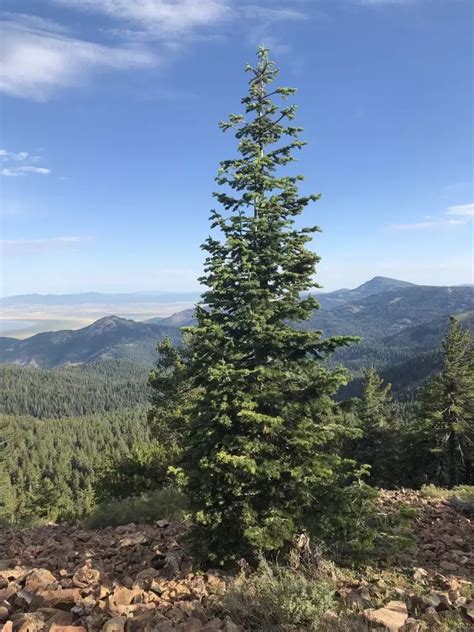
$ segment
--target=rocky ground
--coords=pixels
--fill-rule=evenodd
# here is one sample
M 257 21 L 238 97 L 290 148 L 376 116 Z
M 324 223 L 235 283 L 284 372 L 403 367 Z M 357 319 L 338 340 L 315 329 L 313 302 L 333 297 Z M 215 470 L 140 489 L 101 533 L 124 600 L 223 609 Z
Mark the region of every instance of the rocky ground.
M 0 535 L 0 628 L 5 632 L 150 632 L 223 630 L 229 632 L 244 632 L 218 604 L 230 580 L 217 571 L 193 572 L 192 564 L 179 542 L 186 527 L 161 521 L 152 525 L 130 525 L 96 530 L 50 525 L 27 530 L 4 530 Z M 388 520 L 402 505 L 413 512 L 414 547 L 395 553 L 384 566 L 357 571 L 331 570 L 338 607 L 327 613 L 325 630 L 385 629 L 393 631 L 450 630 L 449 618 L 455 615 L 465 630 L 474 630 L 474 605 L 472 587 L 474 568 L 474 525 L 461 508 L 443 500 L 426 499 L 416 492 L 384 492 L 381 507 Z

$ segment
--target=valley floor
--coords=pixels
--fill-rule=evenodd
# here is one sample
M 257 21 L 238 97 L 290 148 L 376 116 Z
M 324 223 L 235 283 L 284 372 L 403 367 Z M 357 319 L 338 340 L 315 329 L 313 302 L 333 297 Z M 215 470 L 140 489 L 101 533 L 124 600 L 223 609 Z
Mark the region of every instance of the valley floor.
M 129 525 L 92 530 L 75 527 L 50 525 L 24 530 L 5 529 L 0 534 L 0 625 L 4 632 L 86 632 L 152 632 L 221 630 L 235 632 L 247 630 L 221 604 L 221 599 L 232 579 L 218 571 L 196 572 L 179 540 L 186 530 L 186 525 L 160 521 L 149 525 Z M 446 499 L 426 498 L 418 492 L 402 491 L 381 493 L 381 512 L 387 519 L 402 507 L 410 518 L 411 548 L 397 552 L 381 566 L 354 570 L 340 569 L 331 564 L 322 569 L 334 591 L 336 607 L 327 612 L 321 630 L 358 630 L 383 629 L 416 632 L 423 630 L 472 630 L 474 622 L 473 580 L 474 570 L 474 525 L 466 514 Z

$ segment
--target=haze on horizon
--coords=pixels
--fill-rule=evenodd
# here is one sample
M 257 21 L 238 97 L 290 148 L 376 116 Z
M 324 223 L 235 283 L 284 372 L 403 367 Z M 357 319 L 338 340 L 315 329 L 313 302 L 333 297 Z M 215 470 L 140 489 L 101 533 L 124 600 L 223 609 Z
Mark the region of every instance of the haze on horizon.
M 234 155 L 234 140 L 220 132 L 216 123 L 237 110 L 246 88 L 243 65 L 253 60 L 258 43 L 269 45 L 281 71 L 280 83 L 297 87 L 298 118 L 308 144 L 301 153 L 297 170 L 306 176 L 305 191 L 322 193 L 322 199 L 309 209 L 302 221 L 323 227 L 313 246 L 322 258 L 316 279 L 326 291 L 357 286 L 378 274 L 429 285 L 473 284 L 472 27 L 473 4 L 468 0 L 331 0 L 278 2 L 259 0 L 176 0 L 170 13 L 168 0 L 112 2 L 64 0 L 4 0 L 0 16 L 4 44 L 2 48 L 0 182 L 2 267 L 0 294 L 165 291 L 198 291 L 204 253 L 199 248 L 209 232 L 208 219 L 219 161 Z

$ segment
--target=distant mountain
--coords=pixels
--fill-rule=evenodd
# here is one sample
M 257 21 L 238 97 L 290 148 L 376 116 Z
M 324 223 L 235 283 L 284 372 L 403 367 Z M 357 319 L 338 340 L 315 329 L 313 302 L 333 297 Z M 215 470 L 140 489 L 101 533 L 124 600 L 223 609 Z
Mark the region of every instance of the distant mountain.
M 342 361 L 354 372 L 369 364 L 381 368 L 406 362 L 437 347 L 447 326 L 449 315 L 457 314 L 467 327 L 474 330 L 474 286 L 439 287 L 435 286 L 422 286 L 383 277 L 377 277 L 353 290 L 342 290 L 319 296 L 321 309 L 315 310 L 310 319 L 299 326 L 321 330 L 324 336 L 339 334 L 362 336 L 362 341 L 338 352 L 333 361 Z M 194 323 L 194 309 L 186 309 L 166 318 L 155 318 L 142 323 L 114 316 L 103 318 L 79 330 L 42 333 L 23 340 L 0 338 L 0 362 L 28 366 L 50 367 L 93 362 L 111 358 L 126 359 L 150 367 L 156 360 L 156 343 L 168 335 L 173 341 L 180 341 L 180 327 Z
M 150 319 L 143 322 L 149 323 L 153 323 L 162 325 L 166 326 L 177 327 L 181 327 L 191 325 L 195 323 L 196 321 L 194 314 L 195 312 L 195 308 L 191 308 L 189 309 L 183 310 L 175 313 L 168 317 L 158 317 Z
M 199 296 L 198 292 L 147 292 L 125 293 L 107 293 L 87 292 L 89 293 L 69 294 L 48 294 L 44 295 L 40 294 L 31 294 L 12 296 L 0 298 L 0 307 L 16 307 L 38 305 L 56 306 L 83 305 L 95 304 L 118 305 L 155 303 L 159 304 L 183 302 L 194 302 L 198 300 Z
M 360 300 L 374 294 L 378 294 L 384 292 L 396 289 L 408 287 L 416 287 L 415 284 L 408 282 L 381 276 L 377 276 L 366 282 L 354 289 L 342 289 L 327 293 L 318 293 L 316 296 L 321 306 L 327 309 L 331 309 L 347 302 Z
M 352 295 L 344 302 L 337 306 L 316 310 L 304 326 L 313 329 L 321 329 L 325 335 L 346 334 L 362 336 L 366 339 L 381 338 L 400 332 L 405 328 L 429 322 L 437 318 L 474 309 L 474 288 L 458 286 L 449 287 L 435 286 L 419 286 L 411 284 L 410 285 L 370 294 L 359 299 Z
M 0 338 L 0 363 L 27 366 L 50 367 L 88 363 L 111 358 L 126 359 L 151 366 L 157 359 L 156 346 L 157 342 L 168 336 L 176 343 L 180 338 L 179 328 L 168 327 L 150 323 L 141 323 L 111 315 L 101 319 L 82 329 L 40 333 L 24 340 L 9 338 Z

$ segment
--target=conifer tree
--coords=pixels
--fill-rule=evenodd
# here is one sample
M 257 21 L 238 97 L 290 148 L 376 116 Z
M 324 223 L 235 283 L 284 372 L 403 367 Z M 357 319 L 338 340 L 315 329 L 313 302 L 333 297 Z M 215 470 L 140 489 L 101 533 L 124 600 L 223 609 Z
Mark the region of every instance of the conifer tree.
M 223 188 L 214 194 L 223 210 L 211 212 L 211 228 L 220 231 L 221 238 L 211 235 L 202 246 L 207 255 L 202 283 L 208 287 L 196 312 L 198 325 L 187 329 L 188 341 L 185 357 L 187 392 L 174 402 L 185 420 L 181 439 L 182 455 L 176 472 L 190 502 L 195 529 L 192 534 L 194 548 L 201 558 L 221 564 L 244 556 L 250 560 L 262 552 L 282 549 L 303 529 L 315 528 L 322 511 L 322 499 L 337 499 L 355 475 L 353 462 L 342 458 L 339 449 L 345 435 L 343 414 L 331 396 L 348 378 L 344 369 L 327 370 L 321 362 L 328 354 L 354 339 L 342 336 L 322 340 L 321 332 L 304 330 L 294 325 L 308 318 L 319 305 L 309 291 L 318 286 L 313 277 L 319 256 L 307 248 L 317 227 L 300 228 L 295 221 L 308 204 L 319 199 L 319 195 L 298 193 L 301 175 L 284 175 L 282 170 L 294 160 L 293 153 L 305 144 L 299 138 L 301 129 L 292 124 L 297 108 L 286 101 L 296 90 L 272 85 L 278 73 L 265 48 L 259 48 L 257 66 L 246 66 L 250 76 L 248 94 L 242 99 L 245 114 L 232 114 L 221 126 L 222 130 L 235 129 L 239 156 L 222 162 L 216 181 Z
M 366 464 L 370 466 L 370 482 L 381 487 L 389 487 L 396 483 L 398 474 L 397 461 L 399 448 L 398 443 L 399 434 L 397 412 L 391 393 L 391 384 L 384 385 L 383 381 L 375 369 L 371 368 L 364 371 L 364 384 L 361 398 L 355 402 L 355 412 L 357 416 L 357 422 L 363 433 L 360 437 L 350 442 L 350 455 L 361 464 Z
M 7 466 L 6 453 L 8 446 L 8 421 L 2 420 L 0 423 L 0 526 L 2 522 L 7 523 L 13 522 L 15 510 L 15 493 Z
M 474 476 L 473 464 L 474 458 L 474 341 L 470 332 L 462 327 L 455 318 L 451 316 L 449 329 L 442 344 L 443 366 L 441 372 L 429 381 L 424 390 L 422 401 L 423 432 L 427 443 L 430 447 L 432 458 L 433 482 L 453 487 L 461 483 L 472 484 Z

